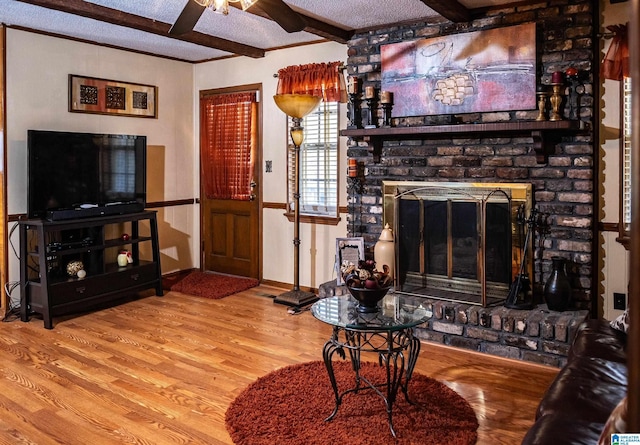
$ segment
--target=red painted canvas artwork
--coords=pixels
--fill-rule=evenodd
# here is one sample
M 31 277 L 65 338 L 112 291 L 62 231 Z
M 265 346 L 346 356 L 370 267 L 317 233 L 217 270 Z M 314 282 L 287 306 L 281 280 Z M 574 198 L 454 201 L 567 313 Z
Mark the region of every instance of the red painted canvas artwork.
M 391 44 L 381 46 L 382 72 L 381 90 L 393 92 L 395 97 L 393 111 L 395 117 L 536 109 L 536 32 L 534 23 L 515 26 Z

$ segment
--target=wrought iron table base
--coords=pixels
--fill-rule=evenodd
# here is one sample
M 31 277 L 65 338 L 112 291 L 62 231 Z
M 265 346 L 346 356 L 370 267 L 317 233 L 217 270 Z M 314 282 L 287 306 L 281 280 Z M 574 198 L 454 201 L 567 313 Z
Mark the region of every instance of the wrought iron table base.
M 346 394 L 356 393 L 362 389 L 371 389 L 383 399 L 387 413 L 389 426 L 392 436 L 397 437 L 393 425 L 392 408 L 397 396 L 398 390 L 402 389 L 406 402 L 413 404 L 408 395 L 408 387 L 420 350 L 420 342 L 413 334 L 413 329 L 409 328 L 397 330 L 379 330 L 375 331 L 357 330 L 334 326 L 332 337 L 325 344 L 323 348 L 323 356 L 336 401 L 336 406 L 326 421 L 332 420 L 337 414 L 343 398 Z M 345 349 L 348 351 L 355 377 L 355 387 L 344 391 L 340 394 L 333 369 L 332 357 L 336 352 L 341 358 L 346 359 Z M 360 358 L 361 352 L 372 352 L 378 354 L 379 365 L 386 367 L 387 383 L 375 384 L 360 374 Z M 340 333 L 344 333 L 344 340 L 340 340 Z

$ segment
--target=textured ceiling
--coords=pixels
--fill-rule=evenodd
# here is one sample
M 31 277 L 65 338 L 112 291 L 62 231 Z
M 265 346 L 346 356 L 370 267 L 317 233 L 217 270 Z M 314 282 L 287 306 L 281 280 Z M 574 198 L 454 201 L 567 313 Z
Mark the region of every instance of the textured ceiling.
M 193 30 L 205 39 L 194 43 L 172 38 L 162 29 L 153 33 L 118 25 L 125 22 L 110 23 L 77 15 L 77 8 L 85 11 L 88 6 L 95 6 L 122 19 L 118 12 L 134 15 L 134 19 L 147 18 L 152 25 L 174 24 L 188 0 L 66 0 L 0 0 L 0 22 L 10 26 L 20 27 L 126 49 L 194 62 L 226 57 L 243 52 L 232 49 L 222 49 L 205 46 L 207 37 L 215 37 L 243 44 L 261 50 L 267 50 L 325 40 L 326 35 L 309 28 L 299 32 L 287 33 L 271 20 L 232 7 L 228 16 L 217 14 L 210 10 L 205 10 Z M 367 29 L 400 22 L 440 19 L 440 15 L 420 0 L 286 0 L 287 4 L 296 11 L 345 32 Z M 458 7 L 475 8 L 508 3 L 508 0 L 460 0 Z M 457 3 L 452 0 L 437 0 L 435 4 Z M 55 9 L 72 10 L 76 13 L 64 12 Z

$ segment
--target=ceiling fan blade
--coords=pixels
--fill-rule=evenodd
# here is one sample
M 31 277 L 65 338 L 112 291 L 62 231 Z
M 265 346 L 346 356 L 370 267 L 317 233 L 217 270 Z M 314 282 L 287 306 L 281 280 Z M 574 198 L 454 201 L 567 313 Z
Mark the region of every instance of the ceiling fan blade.
M 269 17 L 276 22 L 286 31 L 290 33 L 302 31 L 307 26 L 305 20 L 282 0 L 260 0 L 253 5 L 263 10 Z
M 174 35 L 181 35 L 193 30 L 194 27 L 205 10 L 207 8 L 200 5 L 192 0 L 188 0 L 188 1 L 177 20 L 169 30 L 169 34 Z

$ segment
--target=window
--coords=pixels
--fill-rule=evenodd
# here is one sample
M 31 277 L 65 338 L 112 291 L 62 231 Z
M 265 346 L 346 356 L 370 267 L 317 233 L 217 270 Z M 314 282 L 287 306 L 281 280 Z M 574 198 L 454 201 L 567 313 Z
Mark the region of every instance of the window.
M 338 218 L 338 123 L 338 102 L 321 102 L 316 110 L 304 118 L 301 124 L 304 129 L 304 141 L 300 150 L 300 215 L 334 218 Z M 294 185 L 295 181 L 294 148 L 293 144 L 289 140 L 288 159 L 288 212 L 294 212 Z M 291 118 L 288 126 L 292 125 Z
M 631 221 L 631 128 L 632 124 L 631 115 L 631 79 L 626 77 L 621 81 L 622 93 L 622 102 L 621 123 L 622 130 L 621 141 L 621 152 L 620 191 L 620 204 L 619 241 L 628 247 L 628 243 Z

